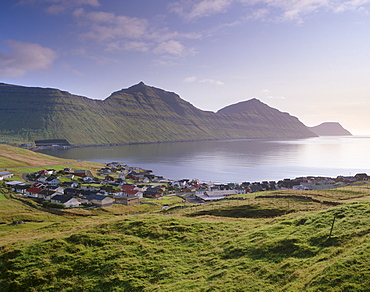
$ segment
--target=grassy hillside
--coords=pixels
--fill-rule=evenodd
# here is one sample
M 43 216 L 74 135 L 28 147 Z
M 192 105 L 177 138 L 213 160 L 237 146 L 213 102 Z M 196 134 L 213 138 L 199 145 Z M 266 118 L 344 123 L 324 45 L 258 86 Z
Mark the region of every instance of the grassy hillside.
M 51 156 L 43 154 L 20 148 L 7 145 L 0 145 L 0 168 L 11 168 L 18 167 L 37 166 L 63 164 L 72 163 L 70 162 L 77 162 L 73 160 L 64 159 Z
M 66 139 L 73 145 L 156 142 L 216 139 L 275 137 L 284 138 L 300 138 L 316 136 L 296 118 L 269 107 L 259 102 L 253 104 L 253 110 L 240 113 L 216 113 L 203 111 L 183 100 L 176 94 L 140 83 L 129 88 L 114 93 L 105 100 L 94 100 L 84 97 L 74 95 L 57 89 L 24 87 L 5 84 L 0 84 L 0 96 L 2 103 L 0 110 L 0 141 L 7 141 L 11 143 L 31 143 L 35 140 L 50 139 Z
M 346 203 L 359 197 L 352 193 L 345 197 L 347 189 L 328 192 L 318 192 L 310 195 L 344 203 L 338 207 L 296 198 L 256 198 L 244 195 L 246 200 L 231 200 L 185 208 L 173 208 L 169 210 L 132 216 L 114 216 L 109 214 L 91 217 L 53 216 L 33 225 L 0 225 L 0 291 L 7 291 L 304 291 L 368 291 L 370 287 L 368 263 L 370 247 L 369 231 L 370 221 L 370 202 Z M 368 186 L 359 187 L 362 193 L 368 195 Z M 334 227 L 329 237 L 334 218 Z M 297 194 L 292 192 L 282 194 Z

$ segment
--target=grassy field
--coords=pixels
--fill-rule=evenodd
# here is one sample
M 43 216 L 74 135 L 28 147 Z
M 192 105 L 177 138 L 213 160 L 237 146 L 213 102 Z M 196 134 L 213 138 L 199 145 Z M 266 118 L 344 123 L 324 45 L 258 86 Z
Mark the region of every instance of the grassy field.
M 2 196 L 0 235 L 0 291 L 250 291 L 368 291 L 370 287 L 369 273 L 370 245 L 369 231 L 370 221 L 370 206 L 369 202 L 347 203 L 335 207 L 323 204 L 291 198 L 269 198 L 221 201 L 209 204 L 193 205 L 180 203 L 173 198 L 173 210 L 160 210 L 165 201 L 149 207 L 145 213 L 136 215 L 115 215 L 107 208 L 96 211 L 98 216 L 79 217 L 71 215 L 59 216 L 32 209 L 13 199 Z M 15 225 L 6 222 L 34 218 L 37 222 Z M 343 190 L 330 193 L 333 200 L 341 198 Z M 334 227 L 330 236 L 333 219 Z M 6 214 L 4 210 L 14 210 Z

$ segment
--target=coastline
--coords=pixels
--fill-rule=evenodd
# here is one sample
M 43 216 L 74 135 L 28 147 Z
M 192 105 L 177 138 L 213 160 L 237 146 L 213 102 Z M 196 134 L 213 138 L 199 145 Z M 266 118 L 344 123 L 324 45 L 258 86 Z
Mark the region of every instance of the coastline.
M 134 142 L 118 143 L 96 144 L 72 145 L 61 145 L 43 146 L 27 147 L 26 149 L 36 152 L 40 150 L 49 149 L 64 149 L 79 148 L 102 147 L 122 146 L 137 145 L 163 144 L 176 143 L 196 142 L 209 141 L 256 141 L 270 140 L 277 141 L 282 141 L 295 140 L 316 138 L 320 136 L 314 136 L 312 137 L 288 137 L 290 138 L 282 137 L 269 137 L 247 138 L 240 138 L 218 139 L 203 139 L 181 140 L 166 141 L 146 142 Z

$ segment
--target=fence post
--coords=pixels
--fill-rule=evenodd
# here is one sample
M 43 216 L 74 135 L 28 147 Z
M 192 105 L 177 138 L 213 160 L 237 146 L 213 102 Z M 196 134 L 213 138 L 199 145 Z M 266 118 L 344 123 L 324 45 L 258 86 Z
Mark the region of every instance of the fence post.
M 336 216 L 334 216 L 332 223 L 330 232 L 329 237 L 330 238 L 331 237 L 334 225 Z

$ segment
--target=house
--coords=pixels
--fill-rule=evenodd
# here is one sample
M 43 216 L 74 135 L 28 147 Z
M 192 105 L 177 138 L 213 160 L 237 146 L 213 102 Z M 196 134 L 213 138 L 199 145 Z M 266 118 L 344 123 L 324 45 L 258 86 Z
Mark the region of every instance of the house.
M 39 199 L 46 200 L 51 200 L 52 196 L 56 194 L 56 192 L 52 190 L 44 189 L 40 191 L 37 195 Z
M 37 183 L 33 183 L 33 187 L 41 188 L 45 187 L 42 183 L 36 182 Z
M 26 194 L 26 190 L 32 186 L 30 185 L 26 185 L 22 184 L 24 185 L 13 185 L 12 187 L 12 191 L 18 194 Z
M 81 190 L 74 188 L 67 188 L 65 189 L 64 190 L 64 194 L 72 196 L 77 196 L 80 192 L 81 194 Z
M 264 191 L 263 187 L 261 186 L 263 185 L 257 184 L 251 184 L 248 188 L 248 192 L 252 193 L 257 192 Z
M 7 179 L 9 179 L 13 177 L 15 175 L 8 171 L 2 171 L 4 172 L 0 172 L 0 180 Z
M 47 174 L 48 175 L 54 175 L 58 172 L 54 169 L 48 169 L 46 170 Z
M 40 188 L 35 187 L 31 187 L 27 189 L 26 189 L 25 193 L 27 197 L 36 198 L 38 197 L 38 193 L 42 191 L 42 189 Z
M 145 197 L 154 198 L 158 198 L 162 196 L 162 190 L 161 190 L 157 188 L 148 188 L 148 189 L 144 191 L 143 196 Z
M 81 190 L 84 190 L 96 192 L 100 191 L 101 185 L 99 184 L 91 184 L 87 185 L 81 185 Z
M 56 195 L 52 197 L 50 201 L 53 203 L 62 204 L 66 207 L 68 208 L 72 207 L 76 207 L 80 206 L 81 203 L 76 199 L 71 196 L 65 195 Z
M 204 202 L 208 202 L 220 200 L 225 198 L 226 197 L 222 195 L 216 196 L 209 195 L 213 192 L 209 191 L 210 192 L 205 191 L 201 193 L 198 193 L 194 196 L 198 199 L 203 201 Z
M 121 188 L 124 193 L 127 191 L 129 191 L 133 190 L 137 188 L 136 185 L 129 184 L 125 184 L 124 186 L 123 184 Z
M 366 181 L 370 178 L 369 177 L 366 173 L 359 173 L 355 175 L 355 178 L 359 181 Z
M 138 197 L 134 195 L 122 195 L 124 196 L 120 196 L 114 197 L 115 201 L 117 204 L 121 204 L 129 206 L 134 206 L 139 204 L 140 202 L 139 197 Z
M 93 177 L 89 176 L 86 176 L 86 175 L 82 177 L 83 182 L 87 183 L 91 183 L 95 181 L 94 180 Z
M 47 185 L 49 186 L 45 187 L 46 189 L 56 192 L 63 194 L 64 193 L 64 189 L 63 187 L 55 186 Z
M 135 189 L 127 189 L 129 190 L 125 190 L 123 193 L 124 195 L 129 196 L 134 196 L 140 198 L 138 199 L 142 199 L 143 197 L 143 193 Z
M 41 175 L 35 180 L 38 182 L 42 183 L 46 183 L 47 177 L 45 175 Z
M 10 187 L 12 187 L 22 185 L 23 185 L 24 187 L 25 183 L 24 181 L 12 181 L 8 182 L 5 182 L 6 185 Z
M 71 174 L 72 172 L 72 168 L 71 167 L 68 167 L 64 168 L 64 173 L 67 174 Z
M 208 191 L 198 190 L 196 193 L 195 197 L 205 202 L 215 201 L 223 199 L 228 196 L 235 195 L 239 193 L 237 190 L 220 190 Z
M 355 182 L 358 180 L 355 177 L 351 176 L 338 176 L 337 179 L 338 182 L 351 183 Z
M 68 188 L 77 188 L 79 184 L 77 183 L 79 182 L 73 181 L 69 181 L 67 182 L 63 182 L 62 185 Z
M 98 194 L 92 194 L 86 197 L 85 196 L 85 200 L 89 202 L 89 203 L 99 207 L 112 207 L 114 200 L 111 198 L 107 196 Z
M 93 177 L 92 173 L 88 170 L 75 170 L 73 174 L 76 176 L 82 177 L 87 176 L 91 177 L 91 178 Z
M 42 174 L 43 175 L 49 175 L 49 172 L 46 170 L 41 170 L 37 173 L 40 175 Z
M 60 182 L 60 181 L 57 177 L 53 176 L 48 177 L 45 181 L 45 183 L 49 184 L 47 185 L 51 185 L 55 186 L 59 184 Z

